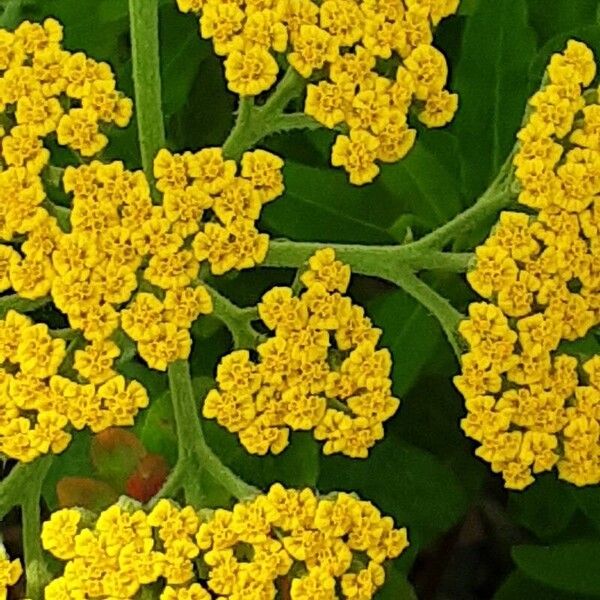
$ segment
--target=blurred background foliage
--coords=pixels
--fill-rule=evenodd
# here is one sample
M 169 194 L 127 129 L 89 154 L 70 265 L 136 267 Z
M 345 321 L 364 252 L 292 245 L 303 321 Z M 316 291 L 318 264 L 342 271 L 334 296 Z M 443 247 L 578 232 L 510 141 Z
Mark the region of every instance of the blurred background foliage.
M 206 422 L 207 439 L 224 461 L 252 484 L 267 485 L 274 480 L 328 490 L 356 490 L 409 528 L 412 547 L 394 566 L 380 600 L 429 599 L 565 600 L 600 597 L 600 489 L 578 490 L 546 475 L 524 493 L 509 493 L 473 454 L 473 446 L 458 429 L 463 405 L 450 380 L 457 370 L 456 360 L 436 321 L 406 294 L 377 281 L 354 277 L 351 293 L 384 332 L 383 342 L 393 352 L 395 393 L 402 399 L 401 409 L 388 427 L 386 440 L 374 449 L 368 462 L 322 457 L 309 436 L 295 435 L 293 444 L 280 458 L 248 458 L 233 436 Z M 470 204 L 488 186 L 511 150 L 528 98 L 539 85 L 548 57 L 572 37 L 588 42 L 600 57 L 600 0 L 463 0 L 459 15 L 443 22 L 437 33 L 437 45 L 447 54 L 451 68 L 451 88 L 460 94 L 461 108 L 454 124 L 444 131 L 420 131 L 416 148 L 402 163 L 385 167 L 377 182 L 364 188 L 350 188 L 343 173 L 327 167 L 332 134 L 324 131 L 273 136 L 264 145 L 285 157 L 286 194 L 263 212 L 262 228 L 273 236 L 301 240 L 387 244 L 399 243 L 441 225 Z M 82 434 L 54 464 L 44 495 L 50 508 L 94 495 L 100 504 L 111 502 L 124 489 L 148 492 L 154 479 L 175 460 L 176 445 L 166 379 L 130 358 L 120 362 L 120 370 L 147 385 L 153 401 L 130 435 L 101 441 Z M 235 98 L 226 91 L 220 61 L 199 37 L 195 19 L 178 13 L 174 0 L 161 0 L 161 47 L 164 112 L 170 149 L 181 150 L 221 144 L 234 122 Z M 133 95 L 127 0 L 24 0 L 21 16 L 37 20 L 52 15 L 64 24 L 67 49 L 84 49 L 90 56 L 110 62 L 118 74 L 120 89 Z M 195 346 L 191 363 L 200 402 L 209 388 L 218 358 L 232 347 L 228 332 L 217 322 L 206 318 L 194 328 Z M 241 305 L 252 305 L 271 285 L 291 282 L 295 273 L 262 269 L 221 278 L 211 283 Z M 140 165 L 135 124 L 116 133 L 104 159 L 121 159 L 132 169 Z M 430 282 L 464 310 L 472 296 L 460 276 L 435 276 Z M 459 249 L 470 248 L 486 235 L 486 227 L 457 242 Z M 228 499 L 217 484 L 206 505 L 217 505 Z M 88 492 L 76 493 L 77 484 Z

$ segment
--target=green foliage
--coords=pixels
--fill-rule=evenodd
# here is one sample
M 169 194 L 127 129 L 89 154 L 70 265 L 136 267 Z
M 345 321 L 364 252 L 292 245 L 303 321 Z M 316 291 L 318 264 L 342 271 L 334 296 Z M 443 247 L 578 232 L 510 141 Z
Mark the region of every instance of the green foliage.
M 525 545 L 515 547 L 512 552 L 513 559 L 520 569 L 528 576 L 546 585 L 560 590 L 577 594 L 600 595 L 600 573 L 598 566 L 600 559 L 600 541 L 590 540 L 581 540 L 572 542 L 548 546 L 535 546 Z
M 438 597 L 455 598 L 444 586 L 444 570 L 452 569 L 453 543 L 463 544 L 476 555 L 482 538 L 491 546 L 475 558 L 472 580 L 464 584 L 465 600 L 493 597 L 497 600 L 583 600 L 600 595 L 600 489 L 576 489 L 546 475 L 524 493 L 504 493 L 495 477 L 473 455 L 473 446 L 459 430 L 464 407 L 450 380 L 458 368 L 436 319 L 411 297 L 377 281 L 357 277 L 352 290 L 383 334 L 382 343 L 394 356 L 394 392 L 403 401 L 398 415 L 386 426 L 386 440 L 374 449 L 368 462 L 321 455 L 320 446 L 307 434 L 293 433 L 291 446 L 278 457 L 250 457 L 235 438 L 212 422 L 202 422 L 208 443 L 223 462 L 249 483 L 264 488 L 277 480 L 289 485 L 358 492 L 410 529 L 411 549 L 388 573 L 388 585 L 376 596 L 380 600 L 415 600 L 421 591 L 415 582 L 424 555 L 441 551 Z M 572 36 L 589 43 L 600 57 L 599 0 L 462 0 L 460 14 L 444 23 L 438 33 L 439 44 L 450 59 L 451 89 L 460 94 L 460 109 L 455 123 L 444 131 L 420 131 L 415 148 L 403 162 L 383 167 L 380 177 L 367 188 L 350 187 L 344 174 L 328 166 L 333 133 L 320 131 L 276 134 L 262 144 L 285 157 L 285 195 L 265 208 L 259 227 L 273 236 L 302 241 L 379 244 L 400 244 L 442 225 L 473 202 L 494 178 L 512 149 L 528 98 L 538 86 L 548 58 Z M 160 11 L 160 41 L 163 106 L 168 146 L 179 151 L 223 143 L 233 124 L 236 101 L 225 87 L 221 61 L 198 35 L 197 21 L 176 11 L 174 0 L 163 0 Z M 66 48 L 85 49 L 90 56 L 110 62 L 117 74 L 120 88 L 132 95 L 133 86 L 127 0 L 48 0 L 25 3 L 24 15 L 36 20 L 53 15 L 65 24 Z M 54 460 L 42 492 L 50 511 L 68 500 L 76 505 L 93 496 L 95 509 L 114 501 L 143 456 L 135 444 L 100 453 L 90 434 L 81 431 L 66 451 Z M 118 365 L 119 372 L 139 380 L 149 391 L 151 402 L 132 430 L 146 452 L 163 458 L 170 468 L 176 464 L 178 442 L 167 377 L 149 369 L 127 352 Z M 194 325 L 191 368 L 198 405 L 211 386 L 219 358 L 231 349 L 231 336 L 218 319 L 203 318 Z M 263 269 L 221 278 L 210 282 L 242 306 L 253 305 L 270 286 L 293 281 L 294 271 Z M 136 122 L 115 134 L 105 157 L 123 159 L 129 167 L 140 167 Z M 206 506 L 221 506 L 231 501 L 230 494 L 204 470 L 197 475 Z M 462 310 L 469 297 L 458 275 L 430 281 Z M 475 580 L 484 567 L 494 570 L 489 594 L 480 591 Z M 598 340 L 588 340 L 588 346 L 564 347 L 570 352 L 598 353 Z M 455 245 L 469 249 L 491 223 Z M 481 517 L 491 501 L 500 514 Z
M 535 35 L 527 20 L 527 4 L 525 0 L 499 0 L 494 2 L 482 0 L 467 21 L 463 37 L 461 58 L 456 66 L 454 88 L 459 94 L 462 106 L 454 124 L 459 139 L 464 189 L 466 195 L 473 199 L 492 181 L 514 145 L 516 133 L 522 120 L 526 102 L 532 90 L 528 80 L 529 66 L 535 55 Z

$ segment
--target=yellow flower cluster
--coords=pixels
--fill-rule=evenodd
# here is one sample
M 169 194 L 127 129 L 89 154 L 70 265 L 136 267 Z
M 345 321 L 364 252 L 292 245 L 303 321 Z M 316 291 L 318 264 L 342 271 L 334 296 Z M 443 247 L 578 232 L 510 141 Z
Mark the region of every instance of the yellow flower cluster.
M 363 309 L 344 296 L 350 281 L 350 268 L 337 260 L 333 249 L 322 249 L 309 260 L 309 269 L 300 277 L 307 289 L 297 298 L 291 288 L 275 287 L 264 295 L 259 306 L 259 314 L 264 324 L 276 334 L 257 347 L 258 361 L 253 361 L 248 350 L 238 350 L 223 358 L 217 369 L 218 388 L 210 391 L 204 402 L 203 414 L 237 435 L 248 452 L 261 455 L 282 452 L 288 444 L 290 430 L 312 430 L 315 438 L 324 442 L 324 454 L 341 453 L 353 457 L 367 458 L 369 449 L 384 436 L 383 422 L 396 412 L 400 402 L 391 394 L 391 357 L 388 349 L 376 349 L 381 331 L 373 327 Z
M 177 0 L 180 10 L 200 15 L 201 35 L 212 40 L 216 54 L 225 56 L 225 74 L 230 90 L 242 96 L 255 96 L 271 88 L 276 81 L 279 69 L 275 55 L 284 53 L 290 66 L 304 78 L 321 80 L 308 86 L 304 111 L 328 128 L 349 130 L 349 135 L 339 135 L 333 148 L 332 164 L 345 167 L 353 184 L 360 185 L 372 181 L 379 171 L 377 161 L 396 162 L 405 156 L 415 142 L 416 131 L 408 126 L 407 118 L 410 110 L 416 111 L 420 121 L 429 127 L 442 127 L 452 119 L 458 107 L 458 97 L 445 90 L 448 72 L 445 56 L 432 46 L 433 30 L 442 19 L 456 12 L 460 0 L 327 0 L 320 2 L 303 0 Z M 386 76 L 392 69 L 393 78 Z
M 310 490 L 289 490 L 276 483 L 267 494 L 236 504 L 232 510 L 196 511 L 190 506 L 180 508 L 170 500 L 161 500 L 148 515 L 139 508 L 114 505 L 103 512 L 94 523 L 86 523 L 86 518 L 76 509 L 64 509 L 54 513 L 42 528 L 42 546 L 66 564 L 62 575 L 45 588 L 45 600 L 82 600 L 86 598 L 133 598 L 143 588 L 159 582 L 165 586 L 160 595 L 161 600 L 209 600 L 215 596 L 223 600 L 273 600 L 279 592 L 292 600 L 333 600 L 338 597 L 336 590 L 341 589 L 342 597 L 351 600 L 369 600 L 384 582 L 385 575 L 382 563 L 400 555 L 408 545 L 406 529 L 395 529 L 392 518 L 382 516 L 372 504 L 343 493 L 319 498 Z
M 197 267 L 199 262 L 208 261 L 213 274 L 222 274 L 233 269 L 245 269 L 253 267 L 264 260 L 268 247 L 268 235 L 258 233 L 255 224 L 260 215 L 263 205 L 278 198 L 284 191 L 282 170 L 284 160 L 262 149 L 244 153 L 241 159 L 239 171 L 235 161 L 224 159 L 221 148 L 205 148 L 195 153 L 174 154 L 162 149 L 156 157 L 154 168 L 158 188 L 164 195 L 163 206 L 166 220 L 173 224 L 171 234 L 175 238 L 170 247 L 191 246 L 191 250 L 186 250 Z M 164 272 L 166 266 L 160 261 L 153 270 L 158 275 Z M 150 279 L 151 283 L 164 288 L 160 281 Z
M 2 544 L 0 542 L 0 600 L 6 600 L 8 591 L 8 587 L 15 585 L 22 575 L 22 568 L 19 560 L 10 560 Z
M 0 453 L 23 462 L 30 462 L 42 454 L 62 452 L 72 440 L 68 428 L 82 429 L 87 426 L 95 432 L 114 426 L 131 426 L 137 412 L 148 404 L 148 397 L 144 388 L 136 381 L 128 382 L 107 367 L 104 378 L 95 381 L 100 385 L 78 383 L 60 375 L 59 370 L 67 354 L 64 339 L 54 339 L 46 324 L 35 324 L 27 317 L 10 309 L 5 319 L 0 320 L 0 359 L 4 365 L 0 372 Z M 91 353 L 86 350 L 77 352 L 83 355 Z M 76 364 L 81 361 L 81 357 L 76 357 Z
M 81 52 L 71 53 L 62 48 L 62 26 L 53 19 L 47 19 L 43 24 L 24 22 L 13 32 L 0 29 L 0 109 L 2 116 L 1 144 L 3 162 L 23 178 L 27 176 L 34 178 L 47 164 L 49 152 L 43 145 L 43 139 L 54 133 L 59 144 L 68 147 L 86 157 L 96 154 L 106 146 L 108 139 L 102 131 L 103 126 L 113 124 L 123 127 L 128 124 L 132 113 L 132 102 L 117 90 L 114 76 L 109 64 L 94 61 Z
M 531 114 L 518 136 L 519 146 L 514 162 L 520 188 L 519 201 L 528 212 L 504 212 L 488 240 L 476 250 L 477 266 L 468 276 L 471 287 L 489 302 L 471 304 L 468 320 L 460 324 L 460 331 L 470 348 L 462 358 L 462 374 L 454 380 L 466 400 L 467 416 L 461 423 L 467 435 L 481 443 L 475 454 L 491 463 L 493 471 L 502 472 L 507 488 L 523 489 L 534 481 L 534 475 L 550 470 L 556 465 L 560 478 L 580 486 L 600 483 L 600 355 L 573 357 L 562 351 L 561 342 L 581 339 L 600 323 L 600 107 L 597 90 L 582 91 L 593 82 L 596 72 L 593 54 L 584 44 L 571 40 L 562 54 L 553 55 L 547 71 L 547 84 L 530 100 Z

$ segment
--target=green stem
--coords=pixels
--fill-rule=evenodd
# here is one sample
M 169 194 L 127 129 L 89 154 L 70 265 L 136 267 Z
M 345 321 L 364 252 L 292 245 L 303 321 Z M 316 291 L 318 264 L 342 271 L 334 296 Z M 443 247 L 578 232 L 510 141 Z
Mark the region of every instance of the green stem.
M 504 164 L 495 180 L 473 205 L 458 215 L 448 223 L 430 233 L 412 244 L 413 249 L 440 249 L 457 237 L 473 230 L 487 219 L 509 206 L 513 199 L 513 193 L 510 188 L 512 180 L 514 150 Z
M 43 479 L 54 457 L 46 456 L 29 463 L 18 463 L 0 483 L 0 521 L 13 508 L 21 503 L 23 491 L 31 482 Z
M 293 68 L 289 67 L 274 91 L 265 103 L 259 110 L 272 115 L 282 113 L 288 105 L 292 99 L 296 97 L 304 88 L 306 84 L 306 80 Z
M 138 130 L 143 169 L 150 183 L 154 184 L 153 165 L 154 158 L 160 149 L 165 147 L 165 133 L 162 109 L 159 49 L 158 14 L 158 0 L 129 0 L 129 6 L 133 72 Z
M 414 244 L 387 246 L 315 243 L 311 242 L 296 242 L 284 240 L 271 240 L 267 256 L 261 266 L 282 267 L 296 268 L 307 261 L 310 256 L 320 249 L 327 248 L 333 248 L 338 258 L 351 266 L 353 272 L 369 276 L 379 277 L 393 282 L 397 270 L 407 266 L 413 271 L 430 270 L 443 270 L 449 272 L 466 272 L 473 257 L 471 253 L 446 253 L 441 251 L 421 249 Z
M 148 509 L 152 509 L 158 502 L 160 500 L 164 498 L 174 498 L 181 489 L 182 488 L 186 472 L 186 462 L 182 460 L 183 461 L 178 461 L 170 473 L 166 481 L 158 492 L 147 504 Z
M 199 408 L 195 400 L 188 361 L 179 360 L 169 366 L 168 376 L 177 429 L 179 449 L 178 463 L 183 463 L 180 468 L 184 470 L 184 481 L 198 479 L 201 469 L 205 469 L 215 480 L 232 494 L 236 499 L 243 499 L 248 498 L 258 493 L 257 489 L 246 483 L 223 464 L 206 443 L 199 418 Z
M 213 288 L 209 287 L 204 284 L 210 292 L 213 302 L 213 315 L 224 323 L 231 333 L 236 348 L 254 348 L 260 335 L 252 326 L 252 322 L 258 318 L 257 309 L 253 307 L 249 308 L 241 308 L 237 306 Z
M 23 541 L 27 590 L 27 597 L 31 600 L 41 600 L 44 588 L 49 579 L 50 575 L 40 540 L 41 530 L 41 520 L 40 507 L 42 488 L 45 478 L 52 463 L 52 456 L 47 456 L 38 460 L 35 472 L 27 481 L 24 488 L 19 488 L 20 503 L 22 510 L 22 519 Z
M 392 281 L 421 304 L 437 319 L 446 335 L 458 359 L 463 354 L 463 350 L 458 333 L 458 325 L 465 317 L 450 304 L 449 301 L 441 296 L 428 285 L 420 279 L 408 268 L 402 268 L 397 271 Z
M 303 115 L 284 115 L 283 112 L 291 100 L 298 95 L 305 85 L 305 80 L 294 70 L 290 68 L 279 83 L 275 90 L 263 106 L 255 107 L 253 98 L 245 97 L 240 97 L 239 106 L 235 125 L 223 146 L 223 154 L 230 159 L 239 160 L 244 152 L 250 149 L 262 139 L 278 131 L 308 127 L 315 128 L 313 120 Z

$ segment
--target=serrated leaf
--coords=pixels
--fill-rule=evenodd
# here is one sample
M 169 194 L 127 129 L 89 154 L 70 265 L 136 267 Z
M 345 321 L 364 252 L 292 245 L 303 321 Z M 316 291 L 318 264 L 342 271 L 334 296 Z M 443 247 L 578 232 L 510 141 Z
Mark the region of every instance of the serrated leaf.
M 551 587 L 568 592 L 578 594 L 600 595 L 600 543 L 596 541 L 581 540 L 581 541 L 567 543 L 550 546 L 532 546 L 526 545 L 514 547 L 511 552 L 513 559 L 517 565 L 526 575 Z
M 515 135 L 521 123 L 527 99 L 530 94 L 528 79 L 529 66 L 535 55 L 536 48 L 535 35 L 527 20 L 527 6 L 525 0 L 488 0 L 479 3 L 473 14 L 467 19 L 460 59 L 456 68 L 453 89 L 459 93 L 461 103 L 454 129 L 458 136 L 461 153 L 464 191 L 469 198 L 476 198 L 495 177 L 515 142 Z

